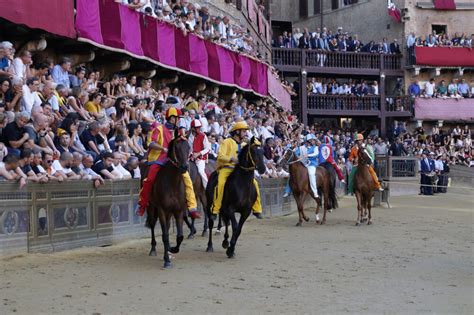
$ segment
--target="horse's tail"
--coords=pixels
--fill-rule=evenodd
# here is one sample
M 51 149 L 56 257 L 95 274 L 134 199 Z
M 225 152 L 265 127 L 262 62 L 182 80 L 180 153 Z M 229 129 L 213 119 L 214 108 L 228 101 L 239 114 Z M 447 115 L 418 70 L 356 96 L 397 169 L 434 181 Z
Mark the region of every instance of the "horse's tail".
M 337 176 L 336 172 L 331 164 L 327 162 L 321 164 L 327 171 L 329 175 L 329 183 L 330 181 L 329 190 L 329 196 L 328 209 L 334 209 L 338 208 L 338 204 L 336 188 L 336 180 Z

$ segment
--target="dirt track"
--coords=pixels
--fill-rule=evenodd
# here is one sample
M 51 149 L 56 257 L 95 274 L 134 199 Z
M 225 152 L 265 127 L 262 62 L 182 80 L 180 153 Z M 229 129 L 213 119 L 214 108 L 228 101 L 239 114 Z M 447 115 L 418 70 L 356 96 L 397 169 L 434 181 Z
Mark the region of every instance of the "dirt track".
M 221 238 L 217 237 L 214 254 L 204 253 L 206 241 L 200 237 L 193 240 L 185 240 L 181 253 L 175 256 L 173 270 L 162 270 L 161 246 L 157 257 L 148 257 L 149 239 L 132 241 L 105 248 L 84 249 L 47 255 L 37 254 L 0 260 L 1 279 L 0 284 L 0 314 L 20 313 L 69 314 L 130 314 L 185 313 L 189 314 L 232 313 L 248 314 L 263 313 L 461 313 L 472 314 L 474 310 L 473 249 L 473 202 L 471 196 L 444 195 L 431 197 L 420 196 L 392 198 L 392 209 L 378 208 L 374 209 L 374 225 L 355 227 L 354 199 L 348 198 L 343 200 L 341 209 L 329 215 L 327 226 L 315 226 L 314 221 L 306 224 L 301 228 L 295 227 L 296 215 L 279 218 L 250 221 L 245 227 L 234 259 L 227 259 L 220 245 Z

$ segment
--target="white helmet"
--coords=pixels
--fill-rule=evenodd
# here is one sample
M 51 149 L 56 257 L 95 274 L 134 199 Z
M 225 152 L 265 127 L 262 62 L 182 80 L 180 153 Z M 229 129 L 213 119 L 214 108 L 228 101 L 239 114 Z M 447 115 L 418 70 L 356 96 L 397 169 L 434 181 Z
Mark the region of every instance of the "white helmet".
M 202 127 L 202 124 L 200 120 L 196 119 L 192 121 L 191 124 L 191 128 L 197 128 Z

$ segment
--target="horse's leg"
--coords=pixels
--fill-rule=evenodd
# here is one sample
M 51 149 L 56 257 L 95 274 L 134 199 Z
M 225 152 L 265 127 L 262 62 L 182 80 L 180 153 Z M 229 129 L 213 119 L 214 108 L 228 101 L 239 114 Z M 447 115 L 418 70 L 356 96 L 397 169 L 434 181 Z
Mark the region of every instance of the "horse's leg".
M 361 224 L 362 210 L 361 201 L 362 203 L 360 192 L 356 191 L 355 194 L 357 202 L 357 207 L 358 213 L 357 217 L 356 226 L 359 226 Z
M 177 231 L 176 242 L 176 246 L 174 247 L 170 247 L 169 251 L 174 254 L 179 253 L 181 243 L 182 243 L 184 237 L 183 234 L 183 219 L 185 215 L 181 214 L 175 214 L 175 218 Z
M 226 252 L 226 253 L 229 259 L 230 258 L 234 257 L 235 253 L 235 247 L 243 226 L 250 212 L 249 210 L 248 212 L 242 213 L 239 222 L 237 223 L 235 216 L 235 214 L 232 214 L 231 218 L 232 224 L 232 237 L 230 243 L 230 245 Z
M 372 224 L 371 215 L 371 199 L 373 198 L 370 198 L 367 205 L 368 213 L 368 223 L 366 224 L 370 225 Z
M 368 214 L 367 207 L 368 209 L 368 202 L 366 194 L 361 194 L 361 202 L 362 210 L 361 217 L 362 215 L 361 222 L 362 223 L 368 220 L 367 218 Z
M 302 218 L 302 210 L 303 206 L 302 202 L 302 198 L 301 194 L 299 194 L 295 192 L 293 192 L 293 195 L 295 199 L 297 206 L 298 214 L 299 218 L 298 219 L 298 224 L 297 222 L 296 226 L 302 226 L 303 219 Z
M 157 255 L 156 251 L 156 247 L 155 228 L 157 220 L 156 216 L 156 212 L 155 208 L 151 208 L 150 211 L 150 212 L 154 214 L 149 223 L 149 227 L 151 230 L 151 249 L 149 253 L 149 256 L 155 256 Z
M 320 198 L 316 198 L 312 193 L 311 196 L 315 201 L 316 203 L 316 209 L 315 213 L 316 223 L 320 223 L 319 210 L 320 212 L 321 204 L 321 200 Z M 318 187 L 319 191 L 321 191 L 321 189 L 322 188 Z
M 220 234 L 221 233 L 222 223 L 222 217 L 223 216 L 219 215 L 217 228 L 216 229 L 216 234 Z
M 171 263 L 169 255 L 170 244 L 169 243 L 169 236 L 170 216 L 166 214 L 165 214 L 163 210 L 159 209 L 158 214 L 162 231 L 162 239 L 164 247 L 163 259 L 164 261 L 164 268 L 171 268 Z
M 226 215 L 223 215 L 223 219 L 225 227 L 224 239 L 222 243 L 222 247 L 225 249 L 227 249 L 229 245 L 229 240 L 228 242 L 229 236 L 229 231 L 228 233 L 229 223 L 229 218 L 226 213 Z
M 207 216 L 209 227 L 209 236 L 208 245 L 206 251 L 207 252 L 213 252 L 212 234 L 212 230 L 214 225 L 214 220 L 213 220 L 211 215 L 209 215 Z
M 329 199 L 329 187 L 325 187 L 324 191 L 323 189 L 324 206 L 323 204 L 324 211 L 323 218 L 321 222 L 321 226 L 322 225 L 326 223 L 326 217 L 328 209 Z
M 309 217 L 306 216 L 304 210 L 304 203 L 306 199 L 307 195 L 304 191 L 301 195 L 301 214 L 303 219 L 307 222 L 309 221 Z M 310 195 L 312 194 L 310 193 L 309 193 Z
M 207 235 L 207 232 L 209 228 L 209 221 L 207 212 L 204 212 L 204 216 L 203 229 L 202 235 L 203 237 Z
M 190 220 L 192 221 L 190 222 L 188 217 L 187 217 L 185 213 L 183 213 L 183 220 L 185 224 L 186 224 L 190 231 L 189 236 L 188 234 L 188 239 L 193 239 L 194 237 L 195 232 L 194 223 L 194 219 Z M 194 229 L 194 233 L 193 231 Z

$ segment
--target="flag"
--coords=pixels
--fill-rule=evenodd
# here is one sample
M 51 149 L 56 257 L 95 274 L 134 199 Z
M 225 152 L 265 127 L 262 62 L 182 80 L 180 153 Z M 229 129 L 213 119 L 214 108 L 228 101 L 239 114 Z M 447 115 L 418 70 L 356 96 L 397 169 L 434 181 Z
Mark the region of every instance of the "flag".
M 401 21 L 401 13 L 399 9 L 397 8 L 393 2 L 393 0 L 388 0 L 388 15 L 390 15 L 394 20 L 396 22 L 400 23 Z
M 456 5 L 454 0 L 434 0 L 434 5 L 436 10 L 456 10 Z

